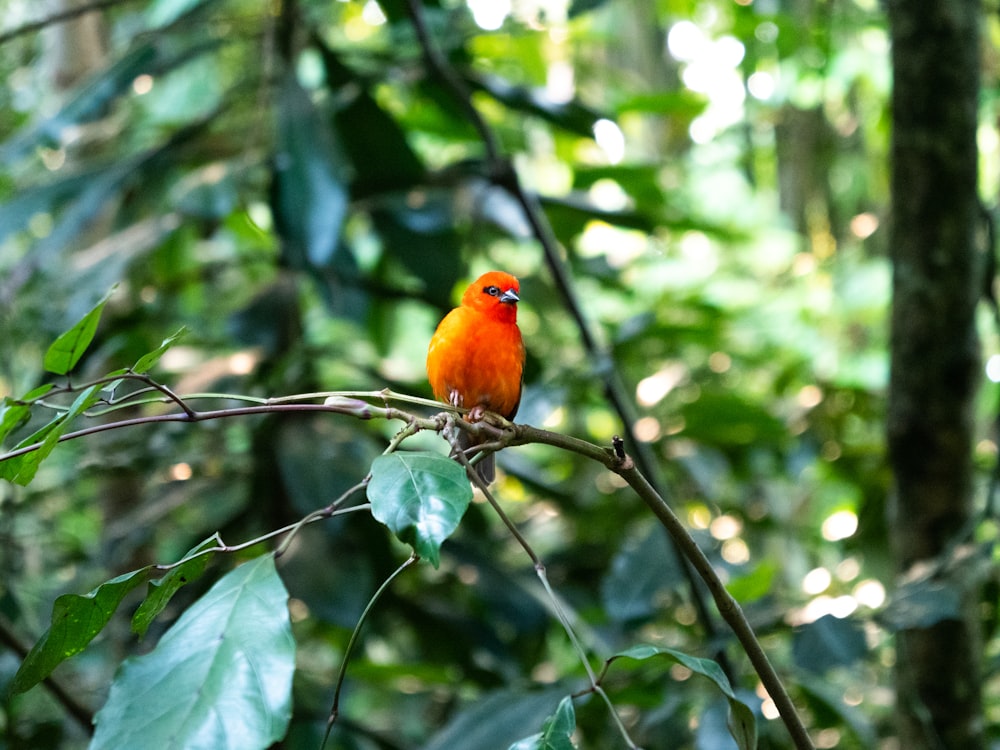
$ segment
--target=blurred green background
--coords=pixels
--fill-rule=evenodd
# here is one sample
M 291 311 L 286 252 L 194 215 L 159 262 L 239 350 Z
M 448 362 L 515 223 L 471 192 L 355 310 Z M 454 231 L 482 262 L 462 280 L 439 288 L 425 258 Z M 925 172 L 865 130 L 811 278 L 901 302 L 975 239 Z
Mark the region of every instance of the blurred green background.
M 424 3 L 423 18 L 452 78 L 430 68 L 407 2 L 192 0 L 106 3 L 98 12 L 24 30 L 42 11 L 29 0 L 1 0 L 0 103 L 0 396 L 17 396 L 48 380 L 40 365 L 47 346 L 115 286 L 94 345 L 72 378 L 78 383 L 133 362 L 183 325 L 190 331 L 153 372 L 177 393 L 224 392 L 261 396 L 385 388 L 430 397 L 422 363 L 433 328 L 470 279 L 498 267 L 521 278 L 520 323 L 529 353 L 520 421 L 604 444 L 628 430 L 606 396 L 607 381 L 621 382 L 635 409 L 634 436 L 651 449 L 669 500 L 724 575 L 796 699 L 819 747 L 872 748 L 891 738 L 891 631 L 884 615 L 889 579 L 883 509 L 889 481 L 883 447 L 889 291 L 886 233 L 889 63 L 885 22 L 875 1 L 444 0 Z M 0 485 L 0 613 L 4 632 L 30 646 L 46 628 L 53 600 L 152 562 L 171 562 L 215 531 L 234 544 L 295 521 L 358 482 L 399 425 L 299 413 L 119 430 L 61 445 L 28 488 Z M 349 670 L 331 748 L 500 748 L 537 730 L 562 696 L 585 685 L 583 669 L 546 604 L 530 561 L 485 504 L 475 503 L 443 551 L 440 569 L 424 564 L 400 577 L 374 611 Z M 548 576 L 597 654 L 649 641 L 704 656 L 727 652 L 739 690 L 761 711 L 761 747 L 789 748 L 787 736 L 711 606 L 714 635 L 708 636 L 662 531 L 612 473 L 552 448 L 530 446 L 503 451 L 496 493 L 547 566 Z M 408 552 L 366 514 L 310 525 L 280 561 L 298 644 L 293 720 L 284 748 L 318 748 L 346 641 L 370 595 Z M 725 704 L 710 684 L 676 668 L 645 662 L 614 669 L 606 687 L 636 741 L 645 748 L 726 748 Z M 89 648 L 55 675 L 84 706 L 96 711 L 122 658 L 141 651 L 233 562 L 217 558 L 205 578 L 181 591 L 145 641 L 136 641 L 122 613 Z M 87 733 L 43 687 L 0 703 L 3 748 L 84 748 Z M 588 329 L 585 336 L 509 182 L 508 160 L 522 186 L 540 202 Z M 575 705 L 582 747 L 622 746 L 604 704 L 584 697 Z M 995 195 L 998 137 L 986 114 L 980 141 L 985 196 Z M 493 154 L 455 91 L 465 90 L 495 139 Z M 0 688 L 9 681 L 21 660 L 13 647 L 0 652 Z M 984 59 L 987 100 L 996 98 L 995 54 Z M 985 437 L 978 450 L 985 478 L 997 446 Z M 1000 705 L 994 692 L 987 708 L 994 738 Z M 446 450 L 428 434 L 419 445 Z

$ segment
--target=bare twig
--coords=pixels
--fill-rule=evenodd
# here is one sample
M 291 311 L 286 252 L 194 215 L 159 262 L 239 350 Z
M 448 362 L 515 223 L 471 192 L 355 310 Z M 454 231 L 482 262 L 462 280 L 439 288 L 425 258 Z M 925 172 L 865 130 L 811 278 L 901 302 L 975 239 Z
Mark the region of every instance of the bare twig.
M 22 25 L 0 33 L 0 45 L 10 41 L 20 36 L 36 33 L 50 26 L 71 21 L 80 16 L 93 12 L 102 10 L 119 5 L 123 5 L 134 0 L 91 0 L 91 1 Z
M 493 442 L 488 447 L 506 447 L 539 443 L 570 451 L 600 463 L 623 478 L 652 511 L 709 590 L 722 617 L 731 628 L 780 714 L 798 750 L 811 750 L 813 746 L 790 697 L 760 644 L 737 601 L 730 595 L 707 557 L 662 496 L 642 473 L 629 455 L 624 453 L 619 445 L 604 448 L 578 438 L 519 424 L 501 428 L 486 422 L 469 423 L 462 419 L 442 418 L 440 414 L 424 417 L 387 404 L 395 400 L 423 403 L 427 401 L 384 391 L 372 392 L 353 392 L 351 397 L 339 394 L 320 404 L 298 402 L 299 397 L 269 400 L 262 404 L 194 413 L 180 412 L 126 419 L 76 431 L 61 436 L 62 440 L 75 439 L 99 432 L 162 422 L 195 422 L 265 413 L 309 411 L 335 413 L 364 420 L 379 419 L 404 421 L 413 430 L 443 431 L 446 425 L 450 424 L 479 438 L 488 436 Z M 507 518 L 506 523 L 542 573 L 545 569 L 515 526 Z M 43 444 L 39 443 L 0 455 L 0 462 L 39 448 Z M 437 403 L 438 408 L 454 413 L 459 411 Z M 365 402 L 359 398 L 367 398 L 386 405 Z M 189 397 L 177 397 L 186 402 Z
M 589 691 L 598 694 L 606 705 L 612 718 L 628 747 L 632 750 L 641 750 L 631 738 L 615 707 L 600 682 L 590 663 L 587 652 L 576 633 L 568 614 L 549 582 L 545 566 L 524 536 L 499 504 L 486 483 L 468 460 L 464 453 L 459 451 L 457 455 L 471 481 L 480 489 L 495 512 L 532 561 L 537 575 L 546 593 L 553 612 L 566 633 L 587 674 L 590 685 Z
M 361 629 L 374 606 L 395 579 L 410 566 L 417 562 L 420 558 L 415 552 L 386 578 L 369 600 L 357 622 L 345 650 L 337 678 L 333 701 L 328 717 L 326 730 L 321 748 L 325 747 L 333 727 L 337 720 L 339 713 L 340 696 L 348 665 L 351 655 L 359 637 Z
M 511 194 L 519 204 L 543 252 L 547 267 L 567 309 L 574 321 L 594 371 L 603 381 L 606 396 L 631 438 L 635 459 L 642 473 L 649 478 L 661 497 L 667 497 L 666 484 L 652 448 L 634 434 L 637 415 L 624 381 L 610 353 L 600 342 L 577 297 L 557 239 L 535 196 L 525 189 L 511 162 L 503 156 L 491 127 L 472 103 L 470 92 L 440 51 L 428 31 L 421 0 L 407 0 L 409 14 L 427 62 L 431 69 L 447 86 L 483 141 L 491 179 Z M 678 550 L 673 548 L 677 563 L 687 580 L 691 600 L 708 640 L 714 641 L 719 632 L 710 614 L 693 573 Z M 720 648 L 715 657 L 731 681 L 735 680 L 725 649 Z
M 627 455 L 623 459 L 617 449 L 605 450 L 584 441 L 522 425 L 516 425 L 516 437 L 509 444 L 542 443 L 563 448 L 602 462 L 610 470 L 621 476 L 649 507 L 705 584 L 713 598 L 720 614 L 730 627 L 749 659 L 769 696 L 773 701 L 798 750 L 812 750 L 813 744 L 789 695 L 769 660 L 739 604 L 728 591 L 709 560 L 668 504 Z
M 426 21 L 422 3 L 418 0 L 407 0 L 409 15 L 428 66 L 439 79 L 450 89 L 457 104 L 461 107 L 469 121 L 477 131 L 486 151 L 487 161 L 493 172 L 506 171 L 505 164 L 498 141 L 492 130 L 481 116 L 472 103 L 469 89 L 451 66 L 431 36 Z

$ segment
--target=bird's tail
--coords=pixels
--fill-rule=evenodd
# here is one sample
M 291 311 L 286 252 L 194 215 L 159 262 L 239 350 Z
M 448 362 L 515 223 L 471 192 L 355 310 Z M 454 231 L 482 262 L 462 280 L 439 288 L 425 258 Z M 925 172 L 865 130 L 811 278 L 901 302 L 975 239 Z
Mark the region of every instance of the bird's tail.
M 486 454 L 476 463 L 474 467 L 480 477 L 487 486 L 494 481 L 496 472 L 495 463 L 495 454 L 491 452 Z M 458 437 L 458 449 L 465 451 L 477 445 L 472 436 L 464 431 L 460 431 Z M 470 459 L 476 454 L 467 452 Z

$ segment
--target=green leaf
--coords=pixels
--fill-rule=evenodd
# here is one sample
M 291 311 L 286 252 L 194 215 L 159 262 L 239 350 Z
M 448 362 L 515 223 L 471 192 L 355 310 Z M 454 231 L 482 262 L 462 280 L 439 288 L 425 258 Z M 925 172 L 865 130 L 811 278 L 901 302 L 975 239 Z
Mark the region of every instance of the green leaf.
M 385 525 L 402 541 L 411 545 L 417 554 L 427 559 L 437 568 L 440 558 L 440 546 L 456 529 L 472 498 L 473 492 L 463 467 L 456 462 L 439 454 L 428 452 L 397 452 L 379 457 L 372 463 L 372 477 L 368 489 L 374 518 Z
M 30 418 L 31 409 L 30 405 L 15 401 L 7 396 L 0 405 L 0 440 L 3 440 L 11 432 L 16 429 L 24 423 Z
M 456 714 L 445 727 L 432 738 L 421 750 L 494 750 L 498 748 L 508 747 L 552 717 L 552 706 L 565 695 L 565 688 L 555 686 L 545 690 L 528 692 L 506 689 L 482 696 Z
M 944 620 L 961 618 L 963 590 L 955 581 L 927 578 L 920 578 L 906 583 L 899 587 L 886 610 L 880 614 L 879 619 L 886 627 L 895 632 L 908 629 L 928 628 Z
M 406 190 L 414 186 L 424 178 L 426 170 L 419 156 L 410 144 L 406 132 L 391 114 L 384 109 L 369 91 L 370 81 L 350 67 L 336 49 L 317 42 L 326 75 L 327 87 L 333 100 L 345 100 L 333 113 L 334 123 L 346 157 L 353 168 L 352 183 L 352 194 L 359 196 Z
M 639 645 L 620 652 L 607 660 L 609 665 L 617 659 L 624 658 L 643 660 L 656 656 L 661 656 L 711 680 L 727 698 L 729 703 L 729 730 L 740 750 L 753 750 L 757 747 L 755 718 L 752 709 L 737 697 L 721 667 L 713 660 L 693 656 L 674 649 L 649 645 Z
M 167 350 L 183 337 L 187 332 L 187 327 L 182 327 L 173 334 L 167 338 L 154 350 L 142 356 L 131 369 L 135 373 L 141 374 L 145 373 L 155 365 Z
M 677 562 L 677 555 L 671 547 L 665 532 L 658 524 L 651 524 L 642 531 L 640 536 L 627 539 L 621 549 L 615 556 L 608 572 L 601 583 L 601 598 L 608 616 L 618 623 L 640 620 L 652 616 L 661 606 L 662 597 L 684 582 L 685 577 Z
M 184 558 L 192 557 L 176 567 L 172 568 L 160 579 L 149 583 L 146 597 L 137 609 L 132 618 L 132 631 L 142 637 L 154 619 L 161 613 L 175 593 L 183 586 L 197 579 L 202 575 L 213 555 L 209 554 L 196 554 L 202 551 L 217 546 L 218 540 L 214 535 L 184 554 Z
M 180 750 L 184 748 L 210 748 L 217 750 L 266 748 L 285 735 L 291 712 L 291 689 L 295 652 L 287 606 L 288 594 L 276 572 L 272 555 L 262 556 L 231 571 L 180 617 L 151 653 L 126 660 L 115 676 L 107 702 L 95 718 L 96 729 L 89 750 L 148 747 L 163 750 Z
M 525 87 L 514 84 L 498 75 L 467 76 L 466 82 L 472 87 L 485 92 L 507 107 L 536 115 L 571 132 L 588 137 L 593 137 L 593 127 L 596 122 L 609 116 L 575 99 L 567 102 L 555 100 L 542 89 Z
M 31 482 L 35 475 L 40 462 L 51 452 L 51 448 L 46 448 L 46 440 L 48 435 L 54 432 L 59 436 L 64 430 L 65 415 L 61 414 L 17 444 L 14 449 L 24 448 L 30 445 L 39 444 L 38 448 L 33 451 L 11 458 L 7 458 L 0 462 L 0 477 L 8 481 L 25 486 Z
M 113 290 L 107 293 L 87 314 L 68 330 L 59 336 L 46 352 L 43 365 L 47 371 L 59 375 L 65 375 L 73 369 L 92 341 L 97 329 L 103 309 Z
M 295 269 L 324 268 L 331 263 L 339 242 L 341 228 L 347 215 L 348 199 L 344 159 L 331 134 L 331 126 L 321 118 L 308 93 L 301 87 L 292 73 L 284 78 L 278 93 L 277 151 L 275 159 L 275 180 L 272 196 L 273 210 L 277 229 L 283 240 L 284 261 Z
M 771 593 L 775 588 L 774 582 L 779 570 L 779 563 L 772 559 L 764 559 L 750 572 L 730 580 L 726 586 L 730 594 L 741 603 L 747 603 L 755 601 Z
M 50 627 L 25 658 L 15 676 L 10 688 L 12 693 L 25 692 L 49 675 L 62 662 L 82 651 L 105 626 L 125 596 L 137 586 L 147 580 L 152 567 L 148 566 L 107 581 L 86 595 L 66 594 L 57 598 L 53 606 Z
M 40 463 L 49 456 L 74 419 L 100 400 L 99 394 L 101 387 L 95 384 L 81 391 L 67 412 L 58 416 L 33 434 L 20 442 L 16 447 L 21 448 L 40 443 L 37 449 L 25 454 L 0 462 L 0 478 L 25 486 L 31 482 L 36 474 Z
M 825 615 L 812 622 L 796 627 L 793 632 L 792 653 L 795 663 L 804 669 L 817 674 L 822 674 L 834 666 L 851 666 L 864 657 L 869 652 L 864 632 L 860 624 L 852 620 L 838 618 L 831 615 Z
M 50 391 L 55 386 L 52 384 L 45 384 L 34 389 L 20 398 L 16 400 L 6 396 L 0 403 L 0 442 L 30 418 L 32 404 Z
M 459 261 L 462 243 L 455 226 L 460 223 L 452 204 L 455 197 L 443 190 L 423 189 L 423 202 L 418 206 L 412 205 L 412 198 L 408 193 L 400 192 L 385 194 L 372 201 L 371 218 L 386 247 L 386 252 L 423 282 L 423 286 L 430 298 L 443 307 L 448 307 L 451 301 L 450 294 L 461 273 L 462 267 Z
M 563 698 L 554 714 L 546 719 L 541 733 L 514 743 L 507 750 L 576 750 L 571 737 L 576 728 L 575 712 L 572 700 L 569 696 Z

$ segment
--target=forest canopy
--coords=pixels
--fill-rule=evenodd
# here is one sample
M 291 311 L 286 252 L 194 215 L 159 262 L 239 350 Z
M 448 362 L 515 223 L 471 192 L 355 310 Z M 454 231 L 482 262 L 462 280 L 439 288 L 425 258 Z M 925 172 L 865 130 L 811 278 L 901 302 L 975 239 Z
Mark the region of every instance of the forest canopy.
M 988 296 L 970 298 L 983 347 L 969 470 L 977 517 L 931 575 L 902 579 L 891 553 L 886 511 L 893 485 L 885 439 L 890 371 L 892 74 L 889 21 L 877 2 L 542 0 L 169 0 L 39 4 L 0 0 L 0 642 L 0 722 L 9 748 L 155 747 L 410 749 L 802 747 L 707 584 L 628 474 L 632 466 L 676 517 L 753 630 L 815 748 L 896 748 L 896 635 L 965 616 L 955 579 L 974 587 L 981 627 L 985 736 L 1000 737 L 995 691 L 997 596 L 993 564 L 997 329 Z M 432 403 L 423 363 L 434 327 L 474 277 L 496 267 L 520 278 L 518 321 L 528 353 L 517 426 L 497 431 L 499 478 L 486 494 L 449 455 L 446 406 Z M 979 198 L 990 216 L 1000 178 L 995 110 L 997 17 L 979 9 L 983 40 L 977 137 Z M 954 579 L 936 575 L 958 559 L 970 561 Z M 241 683 L 240 663 L 263 678 Z

